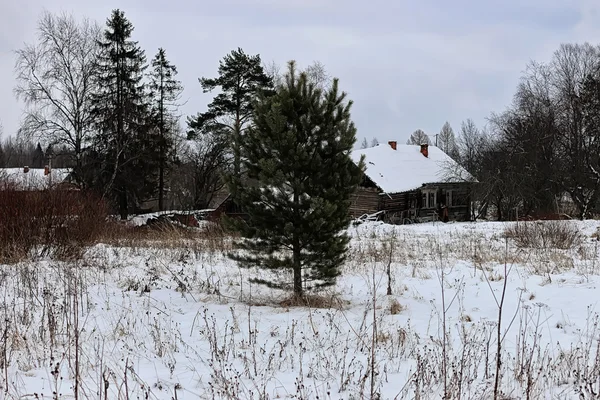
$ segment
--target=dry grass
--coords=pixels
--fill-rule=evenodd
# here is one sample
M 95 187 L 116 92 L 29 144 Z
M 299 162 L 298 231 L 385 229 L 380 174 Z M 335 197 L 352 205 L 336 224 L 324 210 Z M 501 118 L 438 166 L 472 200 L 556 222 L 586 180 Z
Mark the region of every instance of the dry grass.
M 400 304 L 398 300 L 397 299 L 393 299 L 390 301 L 389 308 L 390 314 L 395 315 L 400 313 L 406 309 L 406 307 Z
M 233 249 L 232 235 L 226 232 L 217 225 L 211 224 L 204 228 L 189 227 L 171 223 L 162 223 L 150 225 L 134 226 L 114 220 L 107 227 L 99 239 L 103 243 L 116 247 L 135 248 L 176 249 L 183 247 L 197 251 L 202 251 L 210 253 L 229 251 Z
M 300 296 L 292 295 L 278 302 L 279 306 L 287 308 L 300 307 L 304 307 L 324 309 L 336 309 L 341 310 L 348 306 L 349 302 L 341 300 L 338 295 L 307 294 Z
M 506 237 L 512 239 L 518 247 L 523 248 L 546 249 L 559 249 L 566 250 L 574 248 L 582 243 L 583 239 L 583 235 L 576 225 L 570 221 L 536 221 L 532 222 L 519 222 L 512 224 L 506 228 L 505 233 Z

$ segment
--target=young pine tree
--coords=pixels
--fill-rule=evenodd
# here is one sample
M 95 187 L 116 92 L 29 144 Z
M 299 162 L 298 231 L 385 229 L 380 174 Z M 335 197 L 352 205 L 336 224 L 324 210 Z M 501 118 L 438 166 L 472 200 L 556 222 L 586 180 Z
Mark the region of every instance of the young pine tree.
M 152 67 L 150 74 L 150 93 L 152 105 L 152 111 L 158 131 L 159 180 L 158 185 L 158 206 L 160 212 L 164 209 L 165 174 L 169 164 L 170 156 L 174 147 L 173 133 L 174 109 L 177 105 L 175 102 L 179 99 L 183 90 L 180 81 L 176 80 L 177 70 L 175 66 L 169 62 L 164 49 L 160 48 L 151 63 Z
M 115 200 L 122 220 L 127 218 L 129 207 L 133 201 L 145 196 L 152 190 L 156 165 L 156 135 L 151 135 L 147 94 L 142 81 L 146 67 L 146 58 L 143 50 L 139 47 L 137 42 L 130 40 L 134 27 L 121 10 L 113 10 L 104 33 L 104 41 L 99 44 L 102 51 L 99 61 L 100 74 L 98 83 L 99 91 L 93 98 L 93 112 L 96 119 L 98 133 L 94 139 L 94 148 L 88 157 L 89 167 L 85 169 L 93 172 L 91 178 L 96 186 L 100 186 L 105 194 L 110 194 Z
M 247 221 L 227 220 L 243 237 L 238 243 L 242 252 L 231 256 L 243 266 L 258 266 L 266 269 L 291 271 L 293 278 L 292 286 L 294 295 L 301 298 L 308 289 L 332 285 L 339 274 L 339 267 L 344 262 L 349 238 L 344 231 L 348 226 L 350 198 L 360 181 L 364 168 L 363 159 L 357 166 L 350 157 L 356 138 L 356 129 L 350 117 L 351 101 L 346 102 L 346 94 L 338 91 L 338 80 L 334 79 L 329 90 L 323 92 L 303 73 L 297 74 L 293 60 L 284 81 L 273 96 L 262 96 L 257 103 L 253 123 L 241 139 L 242 159 L 250 182 L 242 182 L 238 175 L 229 176 L 228 184 L 236 202 L 248 215 Z M 289 288 L 289 282 L 271 281 L 264 279 L 253 280 L 272 287 Z

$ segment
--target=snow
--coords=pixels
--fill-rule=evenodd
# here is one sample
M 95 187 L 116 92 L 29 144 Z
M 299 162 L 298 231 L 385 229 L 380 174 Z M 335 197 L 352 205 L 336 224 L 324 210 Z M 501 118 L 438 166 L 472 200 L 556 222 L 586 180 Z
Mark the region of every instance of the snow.
M 44 168 L 30 168 L 26 174 L 23 168 L 4 168 L 0 170 L 0 180 L 6 179 L 9 183 L 14 184 L 22 190 L 42 190 L 52 185 L 63 182 L 71 172 L 71 169 L 67 168 L 52 168 L 49 175 L 44 175 Z
M 79 358 L 82 398 L 99 398 L 105 390 L 109 398 L 189 399 L 208 398 L 266 399 L 285 398 L 357 399 L 370 398 L 372 387 L 383 399 L 410 398 L 434 399 L 443 397 L 442 362 L 444 351 L 448 361 L 448 381 L 456 391 L 457 377 L 463 372 L 462 398 L 492 398 L 498 313 L 504 282 L 506 286 L 501 323 L 503 355 L 501 391 L 511 398 L 524 398 L 528 389 L 532 398 L 578 399 L 585 379 L 598 391 L 598 369 L 594 369 L 596 348 L 600 336 L 598 301 L 600 297 L 597 231 L 600 221 L 574 221 L 585 240 L 574 249 L 519 249 L 503 235 L 507 222 L 435 223 L 393 226 L 374 221 L 350 228 L 351 241 L 349 258 L 335 287 L 331 290 L 344 305 L 339 308 L 284 307 L 276 304 L 286 295 L 277 290 L 249 284 L 248 277 L 268 277 L 269 272 L 241 269 L 225 256 L 226 240 L 218 250 L 203 242 L 186 242 L 177 247 L 116 247 L 100 244 L 90 249 L 84 260 L 70 263 L 47 260 L 35 260 L 0 267 L 0 315 L 7 324 L 0 326 L 7 347 L 0 346 L 0 398 L 51 398 L 54 390 L 64 398 L 73 398 L 75 333 L 80 331 Z M 385 243 L 393 243 L 391 295 L 386 294 L 389 253 Z M 6 369 L 1 365 L 5 354 L 10 363 Z M 527 377 L 535 378 L 527 390 Z M 370 366 L 375 366 L 376 374 L 370 375 Z
M 462 182 L 473 179 L 470 175 L 442 150 L 435 146 L 428 146 L 428 158 L 420 153 L 420 145 L 407 145 L 397 144 L 397 150 L 392 149 L 388 144 L 380 144 L 370 148 L 352 151 L 351 157 L 358 164 L 362 155 L 365 155 L 366 175 L 386 193 L 397 193 L 416 189 L 427 183 L 452 182 Z

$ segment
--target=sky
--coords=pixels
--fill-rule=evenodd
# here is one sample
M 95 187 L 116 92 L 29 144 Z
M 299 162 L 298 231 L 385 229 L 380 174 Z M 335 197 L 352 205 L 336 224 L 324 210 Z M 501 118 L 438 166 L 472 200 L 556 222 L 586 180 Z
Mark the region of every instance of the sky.
M 19 0 L 7 0 L 0 3 L 0 122 L 4 128 L 4 137 L 17 133 L 23 109 L 13 94 L 15 51 L 27 43 L 35 43 L 37 21 L 44 9 L 53 13 L 69 12 L 78 18 L 89 17 L 104 26 L 113 9 L 120 8 L 135 27 L 132 39 L 137 40 L 150 61 L 160 46 L 166 49 L 167 57 L 179 68 L 178 76 L 185 88 L 182 99 L 186 103 L 180 110 L 184 117 L 204 111 L 213 96 L 202 92 L 198 77 L 216 77 L 219 61 L 232 50 L 241 47 L 247 54 L 259 54 L 264 63 L 274 62 L 284 68 L 288 60 L 296 60 L 301 68 L 319 60 L 331 75 L 339 78 L 340 87 L 353 102 L 352 116 L 357 128 L 357 139 L 406 142 L 412 132 L 419 128 L 431 135 L 437 134 L 447 120 L 457 134 L 462 121 L 471 117 L 480 128 L 492 112 L 502 112 L 510 103 L 521 74 L 531 60 L 547 62 L 561 43 L 600 43 L 600 1 L 594 0 L 385 0 L 231 0 L 208 1 L 174 0 L 167 2 L 156 0 Z

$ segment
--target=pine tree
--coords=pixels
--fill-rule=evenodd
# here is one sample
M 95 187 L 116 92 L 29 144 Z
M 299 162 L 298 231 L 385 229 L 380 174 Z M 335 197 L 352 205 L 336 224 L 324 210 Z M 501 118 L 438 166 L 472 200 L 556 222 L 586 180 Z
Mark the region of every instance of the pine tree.
M 155 158 L 151 154 L 156 151 L 156 139 L 152 135 L 148 121 L 149 115 L 147 94 L 142 81 L 146 67 L 146 58 L 143 50 L 139 47 L 138 42 L 130 40 L 134 27 L 121 10 L 113 10 L 104 33 L 104 41 L 100 43 L 102 51 L 99 61 L 100 74 L 99 79 L 99 92 L 93 98 L 93 109 L 98 131 L 94 141 L 94 150 L 88 156 L 89 170 L 98 171 L 92 178 L 103 190 L 105 194 L 110 193 L 115 197 L 121 219 L 127 219 L 130 203 L 148 194 L 152 189 Z
M 376 146 L 380 143 L 379 142 L 377 138 L 373 138 L 371 143 L 371 147 L 375 147 Z
M 268 76 L 263 69 L 259 55 L 249 56 L 242 49 L 238 48 L 227 55 L 220 61 L 217 78 L 204 78 L 199 79 L 204 92 L 210 92 L 217 88 L 221 91 L 208 106 L 208 111 L 188 119 L 188 125 L 194 134 L 201 132 L 226 134 L 231 145 L 233 156 L 233 169 L 236 174 L 240 174 L 240 140 L 252 116 L 253 102 L 260 92 L 271 93 L 273 85 L 272 78 Z
M 173 150 L 174 145 L 174 141 L 172 128 L 175 117 L 172 109 L 178 105 L 174 103 L 180 98 L 180 96 L 183 90 L 180 81 L 176 80 L 177 71 L 176 67 L 167 60 L 165 50 L 160 47 L 152 62 L 152 70 L 150 74 L 150 89 L 152 105 L 152 111 L 156 121 L 159 137 L 158 148 L 159 158 L 158 211 L 164 210 L 165 171 L 168 167 L 168 161 Z
M 285 80 L 274 96 L 261 96 L 254 114 L 253 123 L 241 140 L 243 160 L 251 184 L 241 181 L 238 175 L 229 176 L 228 186 L 235 195 L 235 201 L 248 213 L 247 221 L 227 220 L 242 235 L 238 245 L 246 254 L 231 256 L 245 267 L 257 266 L 271 270 L 291 271 L 293 276 L 292 290 L 296 297 L 302 297 L 306 290 L 334 284 L 339 272 L 339 266 L 344 262 L 349 238 L 343 231 L 348 227 L 350 198 L 361 178 L 364 168 L 364 160 L 355 165 L 349 155 L 356 141 L 356 129 L 350 117 L 351 101 L 345 102 L 346 94 L 338 91 L 338 79 L 334 79 L 330 89 L 324 92 L 317 88 L 304 73 L 297 75 L 295 63 L 291 60 Z M 289 283 L 260 278 L 252 281 L 273 287 L 290 288 Z M 312 287 L 305 284 L 311 281 Z

